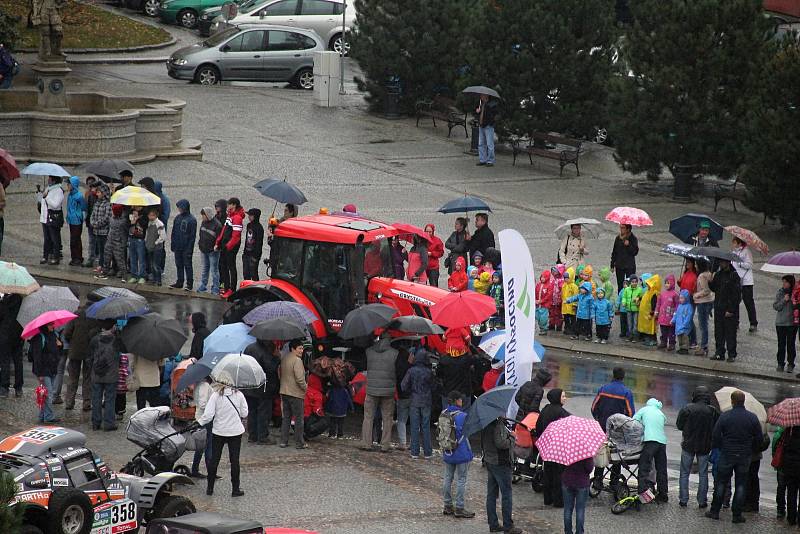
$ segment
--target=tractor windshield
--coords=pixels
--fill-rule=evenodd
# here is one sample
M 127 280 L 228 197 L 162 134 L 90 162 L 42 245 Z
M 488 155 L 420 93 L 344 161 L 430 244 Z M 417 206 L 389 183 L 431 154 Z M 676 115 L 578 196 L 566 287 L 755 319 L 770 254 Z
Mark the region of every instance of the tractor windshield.
M 365 277 L 370 278 L 376 276 L 394 277 L 395 275 L 391 258 L 391 252 L 388 238 L 382 238 L 372 242 L 366 247 L 366 251 L 364 257 L 364 273 Z
M 354 249 L 353 245 L 345 245 L 332 243 L 312 242 L 306 242 L 303 258 L 302 288 L 315 297 L 324 312 L 329 320 L 343 320 L 346 314 L 355 307 L 355 279 L 352 267 Z

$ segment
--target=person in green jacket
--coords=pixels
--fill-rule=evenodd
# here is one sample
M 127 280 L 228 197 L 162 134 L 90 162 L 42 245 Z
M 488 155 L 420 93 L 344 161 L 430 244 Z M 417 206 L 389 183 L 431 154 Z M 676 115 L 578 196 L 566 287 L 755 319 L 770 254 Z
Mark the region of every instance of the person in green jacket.
M 668 485 L 666 448 L 667 440 L 665 429 L 666 418 L 661 409 L 663 404 L 655 398 L 650 398 L 645 405 L 634 414 L 633 419 L 640 422 L 644 426 L 643 446 L 639 461 L 638 474 L 638 493 L 642 493 L 649 489 L 653 489 L 649 480 L 651 465 L 655 461 L 657 490 L 656 497 L 657 502 L 668 502 Z
M 787 486 L 784 473 L 782 469 L 780 467 L 776 468 L 777 484 L 776 492 L 777 518 L 780 519 L 786 515 L 786 508 Z M 772 453 L 774 455 L 779 441 L 785 429 L 781 426 L 777 426 L 773 436 L 771 447 Z
M 644 292 L 639 283 L 638 277 L 633 273 L 628 279 L 628 286 L 624 288 L 620 296 L 620 302 L 619 307 L 626 310 L 627 327 L 628 339 L 633 342 L 636 341 L 637 335 L 638 314 L 639 310 L 639 303 Z

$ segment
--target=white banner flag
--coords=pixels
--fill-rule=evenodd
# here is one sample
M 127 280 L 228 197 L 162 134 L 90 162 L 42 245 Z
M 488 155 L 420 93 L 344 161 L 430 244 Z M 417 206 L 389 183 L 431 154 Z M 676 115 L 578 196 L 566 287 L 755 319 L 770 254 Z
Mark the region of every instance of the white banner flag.
M 538 358 L 534 350 L 535 312 L 535 278 L 531 253 L 522 235 L 514 229 L 508 229 L 498 232 L 502 259 L 502 275 L 504 288 L 506 341 L 505 352 L 505 383 L 518 388 L 531 379 L 533 364 Z M 516 413 L 516 403 L 512 403 Z

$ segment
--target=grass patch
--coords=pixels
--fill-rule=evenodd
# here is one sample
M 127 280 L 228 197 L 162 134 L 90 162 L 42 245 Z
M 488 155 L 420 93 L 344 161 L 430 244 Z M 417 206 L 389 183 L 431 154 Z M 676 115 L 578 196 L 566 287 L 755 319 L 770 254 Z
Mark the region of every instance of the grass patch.
M 158 44 L 170 40 L 169 33 L 160 28 L 154 27 L 91 5 L 79 3 L 74 0 L 67 0 L 65 6 L 61 11 L 64 29 L 63 48 L 115 48 Z M 20 36 L 17 48 L 38 48 L 39 32 L 37 28 L 27 28 L 28 2 L 24 0 L 0 0 L 0 10 L 12 16 L 20 18 L 18 25 Z

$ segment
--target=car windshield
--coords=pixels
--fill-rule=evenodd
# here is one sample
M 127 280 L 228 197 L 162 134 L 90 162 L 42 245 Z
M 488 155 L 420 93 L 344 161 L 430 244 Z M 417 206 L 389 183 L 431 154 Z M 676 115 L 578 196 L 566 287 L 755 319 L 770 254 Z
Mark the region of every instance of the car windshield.
M 312 294 L 325 312 L 329 320 L 343 320 L 346 314 L 354 308 L 355 297 L 354 293 L 355 281 L 353 276 L 354 272 L 351 268 L 352 262 L 353 246 L 331 243 L 319 243 L 307 242 L 304 250 L 302 288 Z
M 218 33 L 203 41 L 203 45 L 207 47 L 213 47 L 217 46 L 221 44 L 231 37 L 235 35 L 240 31 L 239 28 L 233 27 Z

